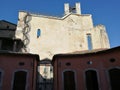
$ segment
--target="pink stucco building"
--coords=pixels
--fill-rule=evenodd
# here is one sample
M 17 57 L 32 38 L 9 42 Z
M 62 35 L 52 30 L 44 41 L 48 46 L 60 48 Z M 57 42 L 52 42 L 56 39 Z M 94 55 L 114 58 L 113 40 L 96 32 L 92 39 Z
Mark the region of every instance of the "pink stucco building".
M 118 47 L 114 48 L 100 51 L 97 50 L 85 52 L 77 52 L 70 54 L 61 54 L 55 55 L 52 62 L 53 62 L 54 74 L 54 90 L 120 90 L 120 53 L 120 47 Z
M 37 86 L 37 68 L 39 61 L 39 57 L 38 55 L 18 53 L 0 53 L 0 90 L 36 90 Z

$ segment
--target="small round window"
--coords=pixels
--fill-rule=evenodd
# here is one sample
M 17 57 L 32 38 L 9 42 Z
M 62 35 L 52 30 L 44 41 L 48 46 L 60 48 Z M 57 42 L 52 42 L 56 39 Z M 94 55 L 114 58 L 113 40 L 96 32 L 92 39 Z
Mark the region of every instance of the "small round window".
M 111 58 L 109 61 L 112 63 L 114 63 L 116 60 L 117 59 Z
M 90 65 L 94 62 L 91 61 L 88 61 L 87 64 Z

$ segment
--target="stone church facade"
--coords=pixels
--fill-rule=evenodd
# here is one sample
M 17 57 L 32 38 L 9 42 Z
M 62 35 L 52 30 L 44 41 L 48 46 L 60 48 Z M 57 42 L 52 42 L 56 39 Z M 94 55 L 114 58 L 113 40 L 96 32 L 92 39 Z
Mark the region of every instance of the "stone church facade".
M 69 8 L 69 4 L 65 4 L 65 14 L 64 16 L 60 18 L 60 17 L 47 16 L 34 14 L 28 12 L 22 11 L 19 12 L 19 19 L 17 27 L 16 36 L 16 38 L 21 38 L 19 39 L 24 40 L 24 37 L 23 30 L 27 32 L 26 28 L 27 30 L 29 27 L 29 30 L 27 34 L 28 35 L 29 43 L 26 48 L 28 52 L 35 53 L 39 54 L 41 56 L 41 60 L 45 58 L 53 59 L 52 58 L 52 56 L 55 54 L 61 53 L 65 53 L 77 51 L 89 50 L 87 38 L 88 35 L 90 35 L 91 39 L 91 44 L 92 49 L 109 48 L 109 42 L 107 34 L 105 28 L 105 26 L 101 25 L 94 26 L 93 24 L 92 15 L 88 14 L 81 14 L 80 5 L 79 3 L 76 3 L 76 12 L 74 13 L 71 12 Z M 39 29 L 40 31 L 40 36 L 37 37 L 37 33 Z
M 106 49 L 110 48 L 109 41 L 105 26 L 100 24 L 101 25 L 94 26 L 93 23 L 92 15 L 90 14 L 81 14 L 81 10 L 80 3 L 76 3 L 75 6 L 75 8 L 70 8 L 69 4 L 67 2 L 64 6 L 64 10 L 65 12 L 63 17 L 59 17 L 49 16 L 31 13 L 30 12 L 22 11 L 19 12 L 18 21 L 17 27 L 16 34 L 15 33 L 17 39 L 21 39 L 23 41 L 24 45 L 22 49 L 22 52 L 25 52 L 39 54 L 40 56 L 40 60 L 46 60 L 44 59 L 52 60 L 52 58 L 55 54 L 64 53 L 68 53 L 77 51 L 81 51 L 97 49 Z M 43 69 L 40 69 L 42 74 L 43 74 L 44 70 L 42 66 L 41 68 Z M 50 72 L 48 75 L 48 78 L 50 78 Z M 50 67 L 46 70 L 50 71 Z

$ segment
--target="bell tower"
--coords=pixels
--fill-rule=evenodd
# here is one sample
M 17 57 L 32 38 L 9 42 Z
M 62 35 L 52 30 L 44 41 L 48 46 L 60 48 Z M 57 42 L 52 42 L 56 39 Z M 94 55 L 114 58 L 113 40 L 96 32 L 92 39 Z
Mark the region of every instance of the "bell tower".
M 72 13 L 81 14 L 81 8 L 80 3 L 76 3 L 75 6 L 76 7 L 72 7 L 68 5 L 70 4 L 66 3 L 64 5 L 64 12 L 66 16 L 67 14 Z

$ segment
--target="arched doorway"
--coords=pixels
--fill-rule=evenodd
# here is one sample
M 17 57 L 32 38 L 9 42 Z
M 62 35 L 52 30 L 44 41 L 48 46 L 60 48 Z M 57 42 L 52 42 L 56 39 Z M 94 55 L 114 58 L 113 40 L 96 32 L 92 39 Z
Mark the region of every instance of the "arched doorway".
M 64 90 L 76 90 L 75 79 L 75 73 L 72 71 L 66 71 L 63 73 L 64 79 Z
M 27 72 L 23 71 L 18 71 L 14 73 L 14 79 L 13 86 L 13 90 L 27 90 L 25 89 L 26 87 L 26 83 L 27 79 L 26 81 L 27 77 Z
M 112 69 L 110 69 L 109 72 L 109 76 L 110 80 L 111 90 L 120 90 L 120 69 L 116 68 Z
M 86 86 L 87 90 L 99 90 L 98 83 L 97 74 L 95 70 L 89 70 L 85 72 L 86 82 Z

